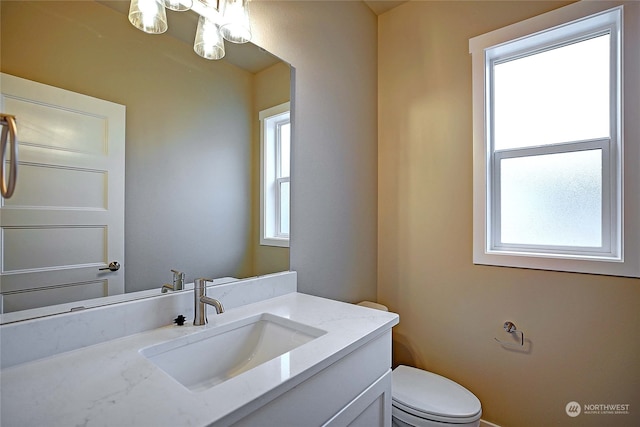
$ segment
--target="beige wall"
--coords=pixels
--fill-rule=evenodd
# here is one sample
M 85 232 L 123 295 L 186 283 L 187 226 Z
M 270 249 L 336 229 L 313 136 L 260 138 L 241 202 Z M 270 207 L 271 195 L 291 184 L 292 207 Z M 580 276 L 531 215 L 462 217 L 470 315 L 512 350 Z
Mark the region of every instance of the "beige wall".
M 640 280 L 636 279 L 472 265 L 472 144 L 471 63 L 467 39 L 558 7 L 566 3 L 533 1 L 463 2 L 416 1 L 398 7 L 379 17 L 379 108 L 378 299 L 400 314 L 400 324 L 395 329 L 395 354 L 400 362 L 411 363 L 454 379 L 473 391 L 483 403 L 484 419 L 505 426 L 529 427 L 575 425 L 586 426 L 640 426 L 640 308 Z M 631 404 L 631 415 L 606 416 L 584 415 L 577 419 L 567 417 L 564 406 L 569 402 Z M 509 351 L 494 342 L 494 337 L 507 338 L 501 324 L 509 319 L 526 333 L 528 352 Z
M 253 271 L 255 275 L 260 275 L 289 270 L 289 248 L 272 246 L 265 246 L 260 244 L 260 179 L 261 165 L 260 148 L 261 144 L 260 135 L 259 112 L 268 108 L 290 101 L 291 73 L 290 66 L 282 62 L 268 68 L 254 75 L 253 124 L 253 143 L 252 147 L 253 197 L 252 221 L 253 229 L 250 236 L 254 254 L 253 261 Z
M 346 301 L 356 301 L 376 298 L 377 226 L 377 52 L 376 44 L 377 18 L 362 1 L 252 1 L 251 6 L 252 31 L 256 42 L 295 67 L 294 120 L 293 135 L 291 257 L 291 269 L 298 271 L 298 289 L 303 292 Z

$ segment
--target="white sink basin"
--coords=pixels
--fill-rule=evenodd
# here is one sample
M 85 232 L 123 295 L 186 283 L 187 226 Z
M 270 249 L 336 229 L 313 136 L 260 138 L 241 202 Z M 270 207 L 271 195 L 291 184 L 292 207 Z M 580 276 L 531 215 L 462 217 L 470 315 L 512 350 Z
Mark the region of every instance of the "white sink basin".
M 263 313 L 252 317 L 214 328 L 142 349 L 140 353 L 177 381 L 191 391 L 203 391 L 290 351 L 326 333 L 322 330 L 267 313 Z

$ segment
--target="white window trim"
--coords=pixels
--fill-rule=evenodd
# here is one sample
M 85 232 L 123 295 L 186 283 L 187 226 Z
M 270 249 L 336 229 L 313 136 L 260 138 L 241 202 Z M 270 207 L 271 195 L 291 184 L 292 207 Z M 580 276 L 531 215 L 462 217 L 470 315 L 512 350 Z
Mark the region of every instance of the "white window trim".
M 260 244 L 267 246 L 289 247 L 289 235 L 281 233 L 279 227 L 281 222 L 276 219 L 280 218 L 280 182 L 290 182 L 290 178 L 276 178 L 277 156 L 276 151 L 280 149 L 278 141 L 267 137 L 268 129 L 265 128 L 265 121 L 270 118 L 290 113 L 290 102 L 287 102 L 259 112 L 260 130 L 260 169 Z M 276 183 L 273 187 L 269 185 Z
M 591 255 L 587 253 L 559 257 L 555 254 L 512 252 L 489 247 L 491 226 L 487 218 L 487 208 L 489 201 L 489 165 L 492 159 L 485 144 L 488 131 L 485 127 L 485 115 L 490 101 L 485 95 L 485 85 L 490 69 L 486 66 L 485 55 L 486 50 L 492 47 L 494 55 L 513 55 L 515 52 L 500 51 L 502 44 L 534 34 L 542 38 L 551 30 L 618 6 L 623 6 L 623 20 L 637 23 L 640 16 L 640 4 L 632 1 L 602 2 L 582 1 L 501 29 L 471 39 L 469 43 L 473 70 L 473 128 L 474 149 L 473 244 L 473 263 L 478 264 L 624 276 L 640 277 L 640 130 L 638 104 L 631 101 L 640 97 L 640 84 L 637 78 L 627 78 L 622 88 L 622 80 L 616 83 L 620 88 L 619 116 L 627 119 L 623 129 L 621 123 L 616 123 L 622 140 L 627 145 L 620 150 L 611 151 L 611 162 L 619 162 L 622 179 L 612 183 L 611 191 L 616 191 L 614 186 L 619 186 L 623 197 L 610 208 L 620 218 L 616 225 L 621 232 L 620 242 L 613 241 L 611 256 Z M 622 29 L 624 33 L 620 43 L 624 60 L 619 64 L 622 76 L 640 76 L 640 60 L 637 45 L 640 36 L 638 27 L 631 26 Z M 610 230 L 614 234 L 619 230 Z

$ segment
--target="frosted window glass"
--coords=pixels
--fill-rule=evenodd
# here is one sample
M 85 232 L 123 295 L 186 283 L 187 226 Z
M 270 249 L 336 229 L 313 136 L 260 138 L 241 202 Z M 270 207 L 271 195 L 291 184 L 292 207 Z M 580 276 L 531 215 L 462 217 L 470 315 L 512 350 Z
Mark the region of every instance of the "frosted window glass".
M 280 185 L 280 233 L 289 235 L 290 225 L 290 182 L 281 182 Z
M 495 149 L 503 149 L 609 137 L 609 101 L 610 37 L 608 34 L 495 65 L 494 70 L 494 139 Z
M 280 177 L 286 177 L 290 176 L 290 122 L 285 124 L 281 125 L 279 129 L 280 133 Z
M 593 150 L 502 159 L 500 163 L 501 171 L 501 239 L 503 243 L 592 247 L 600 247 L 602 243 L 602 170 L 601 165 L 602 149 Z

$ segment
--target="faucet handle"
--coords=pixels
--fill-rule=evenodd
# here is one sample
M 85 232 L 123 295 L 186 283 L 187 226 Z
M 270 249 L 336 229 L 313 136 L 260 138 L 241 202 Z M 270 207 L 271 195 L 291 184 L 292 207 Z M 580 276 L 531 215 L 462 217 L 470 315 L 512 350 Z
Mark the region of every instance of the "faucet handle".
M 196 287 L 202 287 L 206 286 L 206 282 L 213 282 L 213 279 L 207 278 L 199 278 L 195 279 L 194 283 Z
M 171 272 L 173 273 L 173 285 L 176 291 L 177 290 L 184 290 L 185 273 L 172 269 L 171 268 Z

